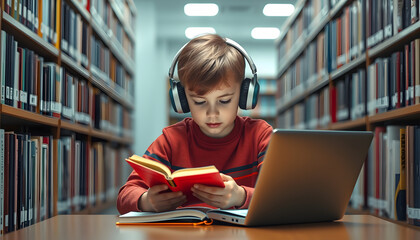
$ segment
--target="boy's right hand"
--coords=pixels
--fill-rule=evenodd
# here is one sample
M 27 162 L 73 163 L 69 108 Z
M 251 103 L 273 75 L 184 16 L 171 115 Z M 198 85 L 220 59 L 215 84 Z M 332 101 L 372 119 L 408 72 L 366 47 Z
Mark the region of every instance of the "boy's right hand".
M 163 185 L 156 185 L 152 187 L 146 192 L 141 196 L 138 202 L 138 206 L 141 211 L 148 212 L 159 212 L 173 210 L 180 206 L 186 202 L 186 196 L 181 192 L 165 192 L 169 189 L 167 185 L 161 184 Z

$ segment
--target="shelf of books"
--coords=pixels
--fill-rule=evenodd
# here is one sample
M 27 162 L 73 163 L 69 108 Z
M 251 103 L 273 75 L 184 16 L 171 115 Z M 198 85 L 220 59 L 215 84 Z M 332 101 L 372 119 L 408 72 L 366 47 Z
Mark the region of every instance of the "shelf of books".
M 2 235 L 33 224 L 59 214 L 92 213 L 114 204 L 118 189 L 125 180 L 122 171 L 125 158 L 131 155 L 132 133 L 132 126 L 134 63 L 133 51 L 135 43 L 133 27 L 136 10 L 132 0 L 63 0 L 17 1 L 7 0 L 0 3 L 0 54 L 1 60 L 0 77 L 1 83 L 0 100 L 0 230 Z
M 238 115 L 243 116 L 248 116 L 255 119 L 262 119 L 266 121 L 272 126 L 275 127 L 276 111 L 275 104 L 276 104 L 275 100 L 276 90 L 277 88 L 276 79 L 272 77 L 258 77 L 258 81 L 260 86 L 260 90 L 257 104 L 255 108 L 251 110 L 244 110 L 240 109 Z
M 367 130 L 374 132 L 374 137 L 365 163 L 350 200 L 349 209 L 366 212 L 394 221 L 416 227 L 420 225 L 420 147 L 418 143 L 420 111 L 420 43 L 419 0 L 374 1 L 360 0 L 303 0 L 298 2 L 295 12 L 283 27 L 282 36 L 276 41 L 278 53 L 278 72 L 276 101 L 277 127 L 284 128 L 306 129 Z

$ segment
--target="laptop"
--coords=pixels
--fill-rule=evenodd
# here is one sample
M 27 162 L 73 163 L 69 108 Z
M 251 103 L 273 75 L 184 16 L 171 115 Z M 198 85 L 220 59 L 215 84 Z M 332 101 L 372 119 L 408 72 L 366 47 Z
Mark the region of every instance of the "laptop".
M 332 221 L 341 219 L 344 214 L 354 187 L 364 162 L 373 137 L 372 132 L 362 131 L 291 130 L 283 130 L 275 129 L 272 134 L 249 207 L 249 209 L 233 210 L 214 210 L 207 213 L 208 217 L 219 221 L 248 226 L 272 225 Z

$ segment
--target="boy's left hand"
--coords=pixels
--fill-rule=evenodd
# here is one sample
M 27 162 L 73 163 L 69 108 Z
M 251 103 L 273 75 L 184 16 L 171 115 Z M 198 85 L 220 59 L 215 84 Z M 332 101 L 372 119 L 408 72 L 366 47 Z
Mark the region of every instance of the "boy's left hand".
M 242 206 L 245 201 L 246 195 L 244 188 L 237 185 L 233 178 L 225 174 L 221 174 L 222 180 L 224 181 L 225 187 L 223 188 L 217 187 L 213 187 L 200 184 L 195 184 L 192 188 L 193 195 L 205 203 L 218 208 L 226 209 L 235 206 Z

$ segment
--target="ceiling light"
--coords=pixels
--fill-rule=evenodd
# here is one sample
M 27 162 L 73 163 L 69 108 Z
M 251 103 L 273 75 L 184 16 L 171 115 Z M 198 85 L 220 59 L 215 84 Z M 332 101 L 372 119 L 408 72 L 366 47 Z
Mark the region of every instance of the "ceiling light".
M 257 28 L 253 28 L 251 34 L 254 39 L 274 39 L 278 38 L 280 34 L 280 30 L 278 28 L 272 27 L 255 27 Z
M 293 12 L 295 8 L 294 7 L 292 4 L 267 4 L 264 6 L 263 13 L 266 16 L 290 16 Z
M 216 32 L 214 28 L 210 27 L 188 27 L 185 31 L 185 36 L 190 39 L 194 38 L 200 35 L 207 34 L 215 34 Z
M 216 16 L 219 10 L 218 5 L 213 3 L 189 3 L 184 6 L 184 13 L 188 16 Z

